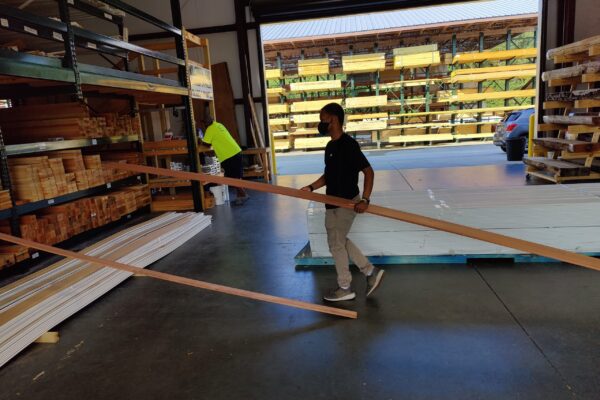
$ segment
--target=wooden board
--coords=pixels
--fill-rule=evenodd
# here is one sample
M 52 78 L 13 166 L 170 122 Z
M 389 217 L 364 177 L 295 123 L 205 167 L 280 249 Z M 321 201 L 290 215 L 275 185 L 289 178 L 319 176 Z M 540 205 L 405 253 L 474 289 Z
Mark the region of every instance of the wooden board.
M 589 38 L 552 49 L 549 49 L 546 54 L 547 59 L 550 60 L 557 56 L 564 55 L 575 54 L 589 51 L 590 47 L 595 45 L 600 44 L 600 34 Z
M 432 52 L 427 52 L 412 54 L 398 55 L 394 55 L 394 69 L 414 68 L 427 67 L 440 64 L 440 55 L 439 51 L 434 51 Z
M 584 74 L 591 74 L 600 72 L 600 62 L 591 62 L 587 63 L 565 68 L 552 70 L 553 71 L 547 71 L 542 74 L 542 80 L 545 82 L 552 80 L 579 77 Z
M 390 114 L 390 118 L 413 117 L 419 117 L 439 115 L 471 115 L 481 113 L 490 113 L 503 112 L 533 108 L 533 105 L 523 105 L 521 106 L 511 106 L 493 107 L 479 108 L 458 110 L 445 110 L 439 111 L 421 112 L 417 112 L 397 114 Z
M 290 123 L 290 118 L 288 117 L 284 117 L 280 118 L 273 118 L 269 119 L 269 124 L 270 126 L 285 125 L 289 125 Z
M 303 123 L 315 123 L 320 122 L 320 114 L 318 113 L 314 113 L 310 114 L 294 114 L 290 117 L 294 122 L 298 124 Z
M 428 84 L 433 85 L 442 83 L 449 82 L 449 78 L 432 78 L 427 80 L 425 79 L 410 80 L 389 82 L 390 83 L 384 83 L 379 85 L 379 89 L 383 90 L 396 89 L 403 87 L 413 87 L 424 86 Z M 377 89 L 377 85 L 371 85 L 372 89 Z
M 575 115 L 571 116 L 562 116 L 556 115 L 550 116 L 543 116 L 544 123 L 549 124 L 579 125 L 587 125 L 596 126 L 600 125 L 600 116 Z
M 268 104 L 268 107 L 267 105 L 269 115 L 276 114 L 287 114 L 289 111 L 289 105 L 285 103 L 281 104 Z
M 376 215 L 451 233 L 470 238 L 496 244 L 529 253 L 551 258 L 594 270 L 600 271 L 600 260 L 594 258 L 533 242 L 446 221 L 371 204 L 367 209 L 366 213 Z M 321 194 L 257 182 L 245 181 L 234 179 L 181 171 L 163 170 L 139 165 L 106 163 L 105 168 L 118 168 L 134 172 L 156 174 L 167 174 L 176 178 L 193 179 L 200 181 L 234 186 L 238 185 L 247 189 L 265 192 L 329 204 L 344 208 L 353 209 L 355 205 L 349 200 Z
M 283 78 L 283 73 L 281 69 L 266 69 L 265 72 L 265 79 L 269 80 L 270 79 L 279 79 Z
M 485 73 L 502 72 L 520 70 L 536 70 L 537 66 L 535 63 L 530 63 L 528 64 L 513 64 L 502 66 L 489 67 L 471 68 L 465 68 L 457 69 L 453 70 L 450 74 L 451 78 L 455 77 L 459 75 L 464 75 Z
M 316 138 L 296 138 L 294 141 L 294 149 L 318 149 L 325 148 L 330 139 L 329 137 L 318 137 Z
M 392 51 L 393 56 L 407 55 L 434 52 L 438 51 L 438 43 L 433 43 L 431 44 L 417 46 L 413 46 L 398 48 L 394 48 Z
M 524 89 L 526 90 L 502 91 L 495 92 L 473 93 L 469 93 L 461 94 L 444 99 L 438 99 L 438 102 L 470 102 L 490 100 L 499 99 L 505 99 L 523 97 L 536 97 L 536 89 Z
M 590 168 L 564 161 L 555 160 L 544 158 L 536 158 L 524 157 L 523 161 L 525 164 L 541 170 L 548 171 L 560 177 L 571 176 L 585 176 L 590 175 Z
M 341 80 L 324 80 L 320 81 L 302 82 L 290 83 L 290 91 L 295 92 L 313 92 L 320 91 L 337 90 L 341 90 L 342 87 Z
M 533 140 L 535 144 L 549 149 L 556 150 L 561 150 L 580 153 L 581 152 L 589 152 L 596 151 L 600 150 L 600 143 L 592 143 L 583 141 L 575 140 L 570 140 L 558 138 L 534 138 Z
M 330 71 L 329 66 L 329 59 L 325 58 L 318 59 L 312 59 L 298 60 L 298 75 L 301 76 L 328 75 Z
M 517 70 L 496 72 L 482 73 L 462 74 L 451 78 L 451 83 L 479 82 L 489 80 L 504 80 L 516 78 L 527 78 L 536 76 L 536 69 L 525 69 L 523 70 Z
M 379 71 L 385 69 L 385 53 L 375 53 L 371 54 L 365 54 L 346 56 L 342 56 L 342 65 L 344 73 L 362 73 Z
M 342 99 L 338 98 L 323 100 L 307 101 L 299 101 L 292 103 L 291 108 L 291 112 L 302 112 L 315 111 L 319 111 L 326 105 L 332 103 L 342 104 Z
M 499 51 L 485 51 L 474 53 L 465 53 L 457 54 L 452 60 L 452 64 L 463 64 L 495 60 L 506 60 L 518 58 L 533 58 L 537 57 L 537 48 L 528 48 L 526 49 L 503 50 Z
M 374 120 L 370 121 L 347 122 L 346 125 L 345 131 L 348 132 L 371 131 L 387 129 L 387 121 L 383 120 Z
M 232 87 L 227 63 L 226 62 L 211 65 L 213 85 L 215 116 L 216 120 L 225 126 L 237 143 L 241 144 L 239 135 L 238 126 L 235 110 L 235 106 L 234 95 Z M 196 112 L 194 114 L 200 114 Z
M 349 121 L 361 120 L 366 119 L 387 119 L 388 115 L 387 113 L 383 112 L 382 113 L 378 113 L 358 114 L 346 114 L 346 119 Z
M 374 107 L 383 106 L 387 104 L 387 95 L 380 95 L 378 96 L 366 96 L 358 97 L 346 98 L 345 103 L 345 108 L 367 108 Z

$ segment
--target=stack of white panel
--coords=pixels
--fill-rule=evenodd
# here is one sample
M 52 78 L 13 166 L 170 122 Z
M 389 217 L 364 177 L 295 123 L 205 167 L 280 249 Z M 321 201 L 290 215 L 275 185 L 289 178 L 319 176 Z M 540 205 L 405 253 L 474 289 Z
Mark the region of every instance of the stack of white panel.
M 452 189 L 420 191 L 395 191 L 373 194 L 371 203 L 387 207 L 469 226 L 576 252 L 600 252 L 600 184 L 577 184 L 573 185 L 554 185 L 495 188 Z M 364 213 L 356 218 L 349 237 L 369 256 L 397 256 L 519 254 L 516 250 L 427 228 Z M 332 257 L 328 249 L 324 224 L 325 209 L 322 204 L 310 203 L 307 214 L 310 245 L 313 257 Z
M 66 259 L 0 289 L 0 367 L 44 333 L 106 293 L 132 275 L 128 272 L 102 267 L 81 261 Z M 167 213 L 118 233 L 82 251 L 82 253 L 143 268 L 165 256 L 211 224 L 211 217 L 198 213 Z

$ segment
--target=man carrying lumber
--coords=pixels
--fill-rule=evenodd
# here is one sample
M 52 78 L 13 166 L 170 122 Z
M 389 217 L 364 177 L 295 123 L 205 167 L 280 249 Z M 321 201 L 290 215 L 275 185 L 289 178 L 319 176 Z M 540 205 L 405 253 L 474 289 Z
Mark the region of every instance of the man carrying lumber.
M 202 141 L 212 147 L 220 163 L 224 170 L 225 177 L 239 179 L 243 179 L 243 173 L 242 152 L 240 147 L 223 124 L 214 121 L 211 115 L 206 113 L 204 119 L 205 132 Z M 237 195 L 234 205 L 243 205 L 249 198 L 244 188 L 236 187 Z
M 329 134 L 331 138 L 325 149 L 325 170 L 323 175 L 310 185 L 304 187 L 300 190 L 313 191 L 326 185 L 326 194 L 351 200 L 354 205 L 354 209 L 341 208 L 326 204 L 326 212 L 325 223 L 329 248 L 335 262 L 338 287 L 325 295 L 323 300 L 330 301 L 353 300 L 357 296 L 351 287 L 352 276 L 348 265 L 350 257 L 366 277 L 367 285 L 366 295 L 370 296 L 381 283 L 384 271 L 372 265 L 353 242 L 347 238 L 356 214 L 365 212 L 369 205 L 374 179 L 374 172 L 355 139 L 343 132 L 344 112 L 342 107 L 335 103 L 330 103 L 321 109 L 318 129 L 321 134 Z M 359 194 L 358 176 L 361 170 L 365 176 L 362 198 Z

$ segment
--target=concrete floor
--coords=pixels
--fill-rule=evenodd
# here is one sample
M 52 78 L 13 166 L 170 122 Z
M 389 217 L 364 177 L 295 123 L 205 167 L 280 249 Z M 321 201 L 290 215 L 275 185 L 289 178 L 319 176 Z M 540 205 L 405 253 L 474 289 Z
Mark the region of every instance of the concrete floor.
M 560 264 L 519 264 L 478 262 L 470 265 L 389 266 L 383 286 L 371 300 L 364 299 L 364 279 L 356 273 L 357 300 L 341 305 L 360 313 L 355 321 L 188 288 L 141 277 L 131 279 L 57 328 L 62 338 L 56 345 L 33 345 L 0 370 L 0 399 L 386 399 L 599 399 L 600 387 L 600 273 Z M 214 207 L 214 225 L 151 267 L 157 270 L 250 290 L 318 303 L 323 292 L 335 284 L 335 270 L 330 267 L 295 270 L 293 257 L 306 243 L 305 201 L 255 193 L 244 207 Z M 412 191 L 420 187 L 504 186 L 524 185 L 523 175 L 514 171 L 516 167 L 500 165 L 451 169 L 378 172 L 376 186 L 395 185 Z M 297 187 L 310 182 L 312 176 L 279 177 L 279 184 Z

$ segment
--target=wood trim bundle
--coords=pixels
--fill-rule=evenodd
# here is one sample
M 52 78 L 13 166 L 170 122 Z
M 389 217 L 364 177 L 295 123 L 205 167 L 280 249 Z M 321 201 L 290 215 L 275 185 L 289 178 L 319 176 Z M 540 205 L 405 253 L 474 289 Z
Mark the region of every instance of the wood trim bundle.
M 109 291 L 134 273 L 144 272 L 143 268 L 171 252 L 205 228 L 210 224 L 210 217 L 194 213 L 181 214 L 169 213 L 120 232 L 78 253 L 57 250 L 81 257 L 87 257 L 95 260 L 98 255 L 104 257 L 100 265 L 76 260 L 63 260 L 0 289 L 0 367 L 47 331 Z M 127 272 L 119 271 L 105 266 L 114 260 L 131 264 Z M 3 234 L 4 239 L 34 244 L 33 242 Z M 35 248 L 52 247 L 38 244 Z
M 496 244 L 529 253 L 547 257 L 594 270 L 600 271 L 600 260 L 587 256 L 516 238 L 432 218 L 379 206 L 373 204 L 369 206 L 366 212 L 376 215 L 431 228 L 463 236 Z M 221 184 L 242 187 L 247 189 L 270 193 L 324 203 L 350 209 L 354 207 L 353 203 L 347 199 L 257 182 L 245 181 L 228 178 L 188 172 L 153 168 L 140 165 L 105 163 L 103 167 L 121 169 L 136 172 L 170 176 L 178 178 L 199 180 L 200 182 Z

